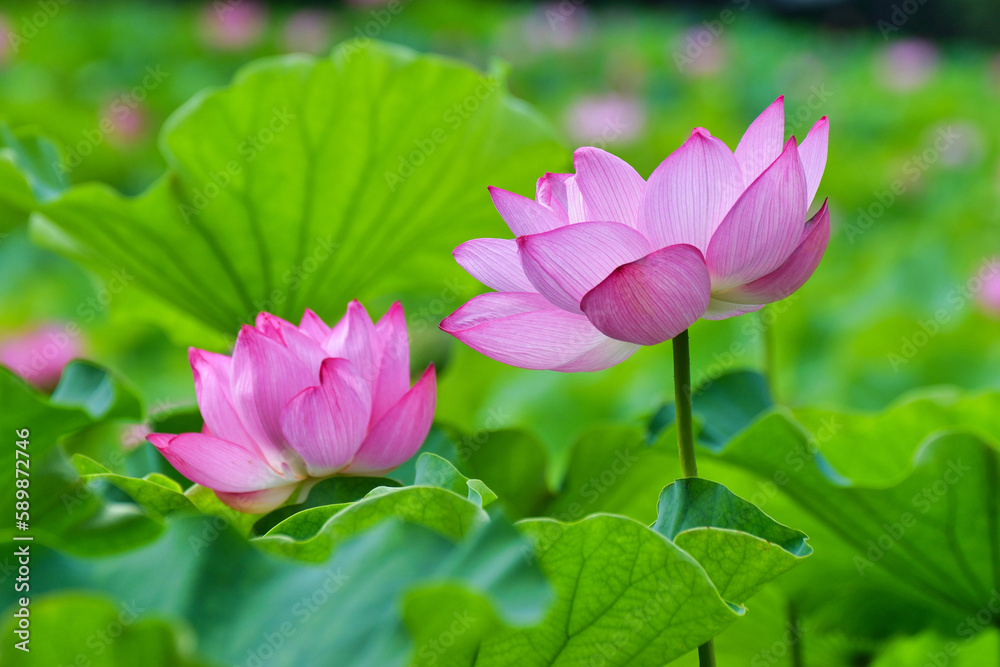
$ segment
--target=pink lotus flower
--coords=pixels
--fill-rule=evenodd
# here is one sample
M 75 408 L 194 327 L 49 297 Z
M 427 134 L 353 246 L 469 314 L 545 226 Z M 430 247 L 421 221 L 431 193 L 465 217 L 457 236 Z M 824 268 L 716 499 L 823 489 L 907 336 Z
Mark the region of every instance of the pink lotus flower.
M 876 61 L 877 75 L 887 87 L 900 91 L 909 91 L 919 89 L 929 82 L 938 67 L 940 58 L 937 46 L 932 41 L 921 39 L 903 39 L 888 44 Z
M 1000 261 L 989 262 L 973 279 L 979 281 L 979 287 L 976 291 L 976 298 L 982 310 L 993 317 L 1000 317 Z
M 805 219 L 825 168 L 829 122 L 823 116 L 798 148 L 794 138 L 784 143 L 784 98 L 778 98 L 750 126 L 734 152 L 701 127 L 659 165 L 647 183 L 631 166 L 606 151 L 583 147 L 574 153 L 575 174 L 547 174 L 538 180 L 535 201 L 497 188 L 490 188 L 494 203 L 516 239 L 476 239 L 462 244 L 453 252 L 460 266 L 496 292 L 478 295 L 442 322 L 441 328 L 482 353 L 504 363 L 526 368 L 571 371 L 601 370 L 621 362 L 643 345 L 657 344 L 676 336 L 700 318 L 721 319 L 753 311 L 792 294 L 810 277 L 824 253 L 829 236 L 829 217 L 826 203 L 810 221 Z
M 145 106 L 126 95 L 122 95 L 104 107 L 101 112 L 102 119 L 101 123 L 109 125 L 111 129 L 110 138 L 114 143 L 124 146 L 132 145 L 139 142 L 145 136 L 148 125 L 148 116 Z
M 69 362 L 83 354 L 79 328 L 73 323 L 62 325 L 50 323 L 0 341 L 0 362 L 33 386 L 46 391 L 54 389 L 60 380 L 63 369 Z
M 282 31 L 282 42 L 285 51 L 311 53 L 319 54 L 325 52 L 330 48 L 331 38 L 331 17 L 327 11 L 312 9 L 303 9 L 296 12 L 289 17 Z
M 556 50 L 566 50 L 578 43 L 584 35 L 589 13 L 580 3 L 566 3 L 550 2 L 539 5 L 525 18 L 523 32 L 525 46 L 533 51 Z
M 409 346 L 403 309 L 397 302 L 376 325 L 359 302 L 353 301 L 338 324 L 330 328 L 308 309 L 298 327 L 265 312 L 258 316 L 255 327 L 244 326 L 239 333 L 232 357 L 194 349 L 189 351 L 198 403 L 206 424 L 202 433 L 152 434 L 147 437 L 176 469 L 192 481 L 214 490 L 221 501 L 238 510 L 253 513 L 267 512 L 288 500 L 297 489 L 301 499 L 317 480 L 336 475 L 379 475 L 392 470 L 414 455 L 428 434 L 435 408 L 435 372 L 432 364 L 411 388 L 409 378 Z
M 608 143 L 618 142 L 625 143 L 635 139 L 644 131 L 646 123 L 646 110 L 641 100 L 633 96 L 624 96 L 612 94 L 604 96 L 591 96 L 580 98 L 569 107 L 566 114 L 566 124 L 568 132 L 573 139 L 581 141 Z
M 219 50 L 236 50 L 251 47 L 259 42 L 267 27 L 268 15 L 267 6 L 253 0 L 238 0 L 231 2 L 214 2 L 204 7 L 201 16 L 201 35 L 203 40 L 209 47 Z

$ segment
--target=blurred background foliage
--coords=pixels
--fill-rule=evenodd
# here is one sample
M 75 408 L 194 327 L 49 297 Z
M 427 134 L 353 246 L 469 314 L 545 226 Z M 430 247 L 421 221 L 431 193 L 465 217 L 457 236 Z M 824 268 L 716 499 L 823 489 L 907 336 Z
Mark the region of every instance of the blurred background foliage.
M 65 4 L 33 34 L 37 3 L 5 3 L 1 20 L 12 31 L 0 51 L 0 116 L 13 127 L 33 125 L 62 145 L 71 182 L 103 181 L 131 195 L 142 191 L 166 168 L 156 142 L 163 121 L 198 90 L 228 83 L 239 66 L 256 57 L 291 51 L 324 52 L 345 38 L 373 37 L 462 58 L 486 69 L 496 57 L 508 62 L 511 92 L 539 108 L 560 130 L 567 146 L 602 144 L 647 174 L 699 124 L 734 146 L 747 122 L 778 94 L 785 93 L 789 132 L 802 135 L 820 114 L 832 117 L 831 153 L 820 195 L 830 197 L 835 233 L 823 265 L 804 290 L 763 317 L 774 322 L 779 393 L 785 401 L 878 408 L 914 385 L 948 383 L 972 388 L 994 385 L 1000 354 L 994 321 L 975 306 L 976 275 L 998 250 L 1000 54 L 988 43 L 985 19 L 950 8 L 947 21 L 933 21 L 933 6 L 895 16 L 893 7 L 809 2 L 771 12 L 744 2 L 675 7 L 568 2 L 536 5 L 449 1 L 407 4 L 381 26 L 378 5 L 323 9 L 239 3 L 238 29 L 217 25 L 214 5 Z M 669 347 L 642 350 L 638 361 L 601 374 L 568 376 L 506 369 L 450 342 L 436 332 L 436 323 L 478 288 L 462 277 L 428 293 L 387 294 L 374 311 L 401 297 L 426 356 L 449 355 L 453 370 L 445 373 L 441 417 L 475 429 L 492 416 L 512 426 L 545 423 L 552 445 L 564 444 L 589 421 L 640 419 L 668 396 Z M 135 323 L 145 297 L 128 288 L 110 295 L 77 267 L 30 245 L 22 228 L 11 231 L 0 247 L 3 304 L 0 327 L 13 333 L 39 321 L 79 320 L 88 356 L 122 371 L 152 403 L 190 402 L 192 391 L 183 344 L 206 342 Z M 694 332 L 695 376 L 760 364 L 764 325 L 749 317 L 698 325 Z M 161 72 L 162 83 L 143 86 L 149 71 Z M 931 28 L 944 39 L 921 34 Z M 596 403 L 581 412 L 580 401 Z
M 371 36 L 468 60 L 486 69 L 496 57 L 508 62 L 510 90 L 542 111 L 560 131 L 567 147 L 597 143 L 620 155 L 646 175 L 699 124 L 734 146 L 746 124 L 778 94 L 785 93 L 789 132 L 802 135 L 819 115 L 828 114 L 833 125 L 829 165 L 819 195 L 830 197 L 835 233 L 822 267 L 804 290 L 763 317 L 774 322 L 779 393 L 785 401 L 879 408 L 912 386 L 945 383 L 972 388 L 994 385 L 1000 354 L 995 321 L 976 307 L 977 274 L 998 250 L 1000 58 L 974 12 L 948 11 L 949 21 L 933 21 L 933 6 L 900 15 L 890 6 L 812 3 L 770 12 L 745 2 L 676 7 L 568 2 L 538 5 L 446 1 L 410 4 L 380 25 L 377 5 L 319 9 L 239 3 L 239 30 L 217 25 L 214 5 L 65 4 L 33 34 L 37 3 L 5 3 L 1 20 L 11 31 L 0 51 L 0 116 L 13 127 L 33 125 L 62 145 L 71 183 L 100 181 L 133 195 L 152 183 L 166 168 L 156 140 L 163 121 L 198 90 L 228 83 L 239 66 L 257 57 L 292 51 L 326 52 L 337 41 Z M 435 324 L 479 288 L 469 278 L 448 279 L 432 292 L 387 294 L 375 311 L 402 297 L 424 357 L 448 357 L 439 416 L 469 428 L 543 423 L 553 447 L 565 444 L 589 421 L 641 419 L 668 396 L 669 347 L 642 350 L 637 361 L 601 374 L 570 376 L 509 370 L 438 335 Z M 183 345 L 206 340 L 139 323 L 146 296 L 131 288 L 114 295 L 79 268 L 30 244 L 22 227 L 10 231 L 0 246 L 2 328 L 10 335 L 39 321 L 78 320 L 87 356 L 122 371 L 152 403 L 191 402 L 192 390 Z M 695 327 L 695 377 L 760 364 L 764 325 L 749 316 Z M 162 72 L 160 84 L 143 86 L 149 71 Z M 929 28 L 944 35 L 938 40 L 922 33 Z M 459 218 L 440 224 L 463 226 Z
M 834 235 L 817 274 L 798 294 L 755 315 L 698 324 L 692 329 L 693 377 L 703 382 L 740 368 L 764 368 L 768 337 L 777 399 L 789 405 L 879 410 L 914 387 L 945 384 L 973 390 L 1000 387 L 1000 315 L 982 304 L 981 278 L 1000 253 L 1000 16 L 991 0 L 933 3 L 916 0 L 669 3 L 563 2 L 540 4 L 449 0 L 402 2 L 403 11 L 387 15 L 382 2 L 313 6 L 243 1 L 220 24 L 217 3 L 38 2 L 7 0 L 0 9 L 0 120 L 15 128 L 34 127 L 60 145 L 72 185 L 96 181 L 136 196 L 168 168 L 157 141 L 166 118 L 204 88 L 228 85 L 239 68 L 255 58 L 293 52 L 325 54 L 338 42 L 374 38 L 459 58 L 486 70 L 503 61 L 511 92 L 540 110 L 560 135 L 566 154 L 545 168 L 566 171 L 572 147 L 597 144 L 627 159 L 645 176 L 698 125 L 734 146 L 748 123 L 779 94 L 786 95 L 787 131 L 801 138 L 819 115 L 831 118 L 830 157 L 819 195 L 830 198 Z M 464 431 L 473 445 L 482 429 L 525 428 L 536 433 L 552 459 L 553 480 L 565 466 L 568 448 L 595 425 L 644 426 L 671 396 L 670 346 L 643 349 L 630 362 L 602 373 L 569 375 L 507 368 L 463 347 L 437 330 L 437 322 L 482 288 L 461 272 L 429 263 L 420 290 L 403 287 L 366 303 L 375 316 L 400 298 L 408 311 L 415 369 L 435 360 L 440 367 L 439 421 Z M 187 345 L 224 350 L 226 338 L 203 327 L 149 312 L 166 307 L 135 286 L 120 288 L 32 242 L 23 221 L 3 221 L 0 242 L 0 341 L 46 325 L 63 331 L 75 324 L 74 353 L 116 370 L 152 413 L 194 403 Z M 751 642 L 755 635 L 780 637 L 787 618 L 779 595 L 764 592 L 763 611 L 731 631 Z M 940 644 L 920 637 L 893 644 L 875 664 L 909 664 Z M 825 638 L 806 644 L 815 664 L 837 664 L 859 647 Z M 996 652 L 995 635 L 985 634 L 951 664 L 972 664 Z M 761 664 L 780 664 L 797 642 L 782 642 L 780 659 L 760 649 Z M 438 223 L 460 232 L 467 222 L 458 217 Z

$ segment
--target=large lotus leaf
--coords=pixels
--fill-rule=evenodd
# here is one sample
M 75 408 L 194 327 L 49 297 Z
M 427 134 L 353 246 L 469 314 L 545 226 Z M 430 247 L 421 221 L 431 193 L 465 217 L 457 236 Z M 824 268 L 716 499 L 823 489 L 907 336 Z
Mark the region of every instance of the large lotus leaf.
M 160 142 L 170 170 L 143 195 L 131 200 L 100 184 L 76 187 L 42 209 L 34 227 L 37 239 L 102 271 L 124 270 L 137 284 L 228 335 L 262 309 L 297 320 L 306 305 L 326 317 L 339 316 L 348 300 L 381 294 L 396 286 L 438 285 L 448 275 L 459 275 L 449 252 L 464 239 L 498 233 L 503 228 L 484 188 L 491 184 L 530 193 L 536 174 L 563 166 L 567 157 L 540 116 L 509 94 L 499 73 L 486 75 L 458 62 L 372 41 L 362 45 L 347 41 L 325 59 L 295 55 L 255 62 L 240 72 L 230 87 L 198 95 L 166 121 Z
M 444 637 L 466 610 L 488 611 L 462 630 L 468 642 L 499 631 L 498 623 L 525 624 L 539 622 L 552 596 L 537 566 L 522 557 L 531 544 L 500 520 L 482 526 L 459 544 L 421 526 L 389 520 L 347 542 L 322 564 L 309 565 L 272 557 L 252 547 L 235 532 L 207 517 L 190 517 L 175 521 L 159 541 L 132 552 L 105 559 L 74 559 L 39 546 L 33 555 L 33 593 L 38 597 L 57 589 L 96 591 L 144 610 L 140 617 L 183 619 L 198 635 L 198 653 L 217 664 L 255 664 L 254 660 L 278 667 L 329 664 L 350 666 L 408 665 L 416 647 L 407 628 L 424 643 L 431 637 Z M 58 646 L 78 638 L 56 632 L 32 637 L 35 642 Z M 435 602 L 435 614 L 416 614 L 432 592 Z M 7 607 L 15 600 L 11 588 L 0 593 L 0 604 Z M 150 645 L 141 656 L 155 659 L 158 646 Z
M 499 501 L 512 516 L 523 518 L 542 515 L 552 496 L 547 484 L 548 457 L 543 445 L 529 433 L 513 430 L 501 430 L 479 433 L 473 436 L 457 435 L 455 457 L 458 466 L 472 476 L 481 479 L 497 493 Z
M 62 406 L 83 408 L 92 418 L 123 418 L 138 421 L 142 416 L 143 411 L 139 398 L 122 381 L 103 368 L 90 362 L 77 360 L 70 363 L 64 368 L 58 385 L 53 392 L 51 398 L 52 403 Z
M 912 637 L 901 637 L 889 642 L 879 650 L 877 658 L 870 662 L 871 667 L 981 667 L 994 664 L 1000 651 L 1000 633 L 992 627 L 978 634 L 957 638 L 928 632 Z
M 570 449 L 564 478 L 553 500 L 545 509 L 544 514 L 565 521 L 577 520 L 589 514 L 605 512 L 625 515 L 647 524 L 656 518 L 654 499 L 664 487 L 680 475 L 676 446 L 676 433 L 672 428 L 666 431 L 652 444 L 648 443 L 640 429 L 624 427 L 602 427 L 593 429 L 583 434 Z
M 752 371 L 742 370 L 724 374 L 699 385 L 692 395 L 693 413 L 698 442 L 712 449 L 721 448 L 759 415 L 774 405 L 766 379 L 762 374 Z M 675 423 L 675 407 L 672 401 L 662 406 L 649 423 L 650 437 L 657 437 L 668 427 Z
M 536 540 L 535 554 L 556 590 L 557 603 L 541 626 L 526 630 L 508 631 L 483 643 L 475 665 L 577 665 L 599 660 L 602 665 L 665 664 L 681 656 L 722 631 L 743 612 L 741 604 L 767 582 L 791 568 L 811 552 L 802 533 L 780 525 L 720 485 L 701 479 L 681 479 L 663 490 L 653 530 L 625 517 L 600 514 L 569 524 L 546 519 L 527 519 L 518 525 Z
M 757 417 L 746 429 L 718 450 L 718 460 L 703 459 L 706 472 L 766 509 L 768 513 L 806 531 L 817 553 L 808 566 L 781 580 L 816 626 L 877 638 L 899 632 L 914 632 L 931 627 L 947 635 L 978 632 L 983 624 L 967 621 L 993 602 L 998 585 L 998 506 L 996 437 L 1000 398 L 996 391 L 967 396 L 953 390 L 935 390 L 908 397 L 876 415 L 811 409 L 775 409 Z
M 0 644 L 0 662 L 10 667 L 52 665 L 86 665 L 90 667 L 134 667 L 140 664 L 146 667 L 199 667 L 206 664 L 190 656 L 191 642 L 190 630 L 183 628 L 176 628 L 161 619 L 139 617 L 146 609 L 127 601 L 116 604 L 99 596 L 68 592 L 45 595 L 31 601 L 30 611 L 32 639 L 28 645 L 30 653 L 15 649 L 13 641 Z M 15 619 L 10 619 L 3 633 L 14 638 Z
M 184 494 L 184 489 L 175 481 L 158 473 L 151 473 L 141 478 L 115 474 L 99 463 L 81 454 L 75 454 L 71 459 L 81 477 L 85 482 L 102 481 L 109 482 L 124 492 L 143 508 L 157 517 L 164 517 L 177 512 L 196 512 L 195 506 Z
M 703 566 L 724 599 L 739 604 L 753 595 L 766 583 L 795 566 L 813 551 L 806 541 L 805 534 L 777 523 L 754 505 L 735 495 L 723 485 L 700 478 L 683 478 L 669 485 L 660 496 L 657 520 L 652 527 L 690 554 Z
M 586 664 L 598 659 L 602 665 L 664 664 L 688 652 L 715 635 L 740 616 L 740 611 L 724 602 L 703 568 L 688 554 L 657 533 L 630 519 L 609 515 L 595 515 L 572 525 L 546 519 L 525 520 L 519 526 L 536 540 L 536 553 L 544 572 L 556 589 L 557 601 L 541 627 L 505 632 L 487 639 L 479 650 L 477 666 L 521 665 L 525 667 Z
M 551 474 L 549 458 L 543 444 L 529 432 L 513 429 L 483 430 L 470 435 L 450 425 L 435 425 L 422 449 L 422 455 L 392 473 L 393 477 L 412 484 L 417 477 L 416 463 L 426 454 L 431 454 L 446 460 L 465 477 L 478 479 L 496 494 L 497 501 L 511 519 L 518 519 L 545 515 L 545 508 L 554 500 L 546 477 Z
M 394 487 L 400 485 L 392 479 L 372 477 L 337 476 L 318 481 L 310 490 L 307 498 L 302 502 L 283 506 L 263 516 L 253 524 L 253 532 L 256 536 L 265 534 L 280 522 L 302 511 L 323 506 L 347 504 L 361 499 L 374 489 L 380 486 Z
M 256 514 L 247 514 L 236 510 L 223 503 L 217 496 L 213 490 L 200 485 L 194 484 L 185 491 L 185 495 L 196 508 L 202 513 L 217 518 L 216 524 L 229 526 L 239 532 L 241 536 L 246 537 L 250 535 L 256 522 L 260 521 L 264 515 Z
M 910 475 L 894 485 L 875 487 L 850 484 L 811 455 L 802 428 L 777 414 L 765 419 L 733 443 L 723 458 L 767 477 L 782 471 L 781 494 L 794 502 L 794 509 L 784 510 L 776 497 L 771 512 L 807 529 L 819 554 L 810 570 L 810 583 L 794 580 L 796 597 L 803 601 L 803 608 L 824 624 L 867 636 L 881 636 L 900 631 L 914 631 L 930 626 L 952 634 L 965 616 L 974 616 L 994 599 L 998 520 L 997 461 L 994 446 L 974 436 L 957 433 L 942 434 L 924 442 L 915 457 Z M 763 441 L 769 444 L 771 455 L 761 453 Z
M 834 410 L 794 409 L 795 418 L 812 434 L 812 442 L 834 469 L 857 484 L 883 485 L 897 481 L 908 474 L 912 466 L 914 454 L 921 442 L 931 434 L 945 430 L 958 429 L 994 440 L 1000 432 L 1000 394 L 993 392 L 965 394 L 951 387 L 918 391 L 897 401 L 881 413 L 848 412 Z M 864 448 L 863 455 L 859 456 L 850 443 L 867 442 L 874 446 Z
M 445 458 L 430 452 L 425 452 L 419 456 L 416 463 L 415 480 L 416 485 L 436 486 L 441 488 L 448 489 L 459 495 L 464 495 L 471 501 L 484 508 L 488 506 L 497 499 L 496 494 L 479 479 L 470 479 L 459 472 L 457 468 Z
M 399 488 L 380 487 L 358 502 L 317 507 L 300 512 L 280 522 L 263 536 L 254 539 L 255 544 L 268 551 L 307 561 L 317 562 L 325 560 L 341 541 L 390 517 L 418 523 L 433 529 L 453 539 L 458 539 L 471 529 L 485 522 L 487 518 L 481 506 L 449 490 L 431 486 L 411 486 Z
M 40 202 L 47 201 L 55 197 L 67 187 L 67 179 L 59 167 L 61 160 L 58 150 L 54 144 L 31 131 L 20 129 L 14 131 L 4 124 L 0 124 L 0 234 L 4 234 L 17 225 L 23 223 Z
M 30 505 L 27 530 L 18 530 L 13 520 L 0 529 L 0 538 L 7 540 L 16 535 L 28 535 L 41 542 L 80 554 L 111 553 L 154 538 L 161 531 L 161 525 L 130 503 L 106 502 L 82 481 L 62 454 L 58 442 L 72 432 L 95 425 L 95 421 L 81 408 L 58 405 L 35 391 L 7 370 L 0 367 L 0 428 L 12 438 L 10 446 L 2 448 L 0 455 L 0 492 L 7 507 L 16 508 L 15 502 L 26 502 L 14 496 L 18 490 L 27 491 Z M 25 430 L 27 437 L 21 438 Z
M 549 516 L 568 523 L 596 513 L 617 513 L 649 524 L 656 518 L 655 505 L 651 500 L 680 473 L 676 450 L 676 431 L 671 428 L 663 431 L 650 443 L 640 429 L 629 427 L 597 427 L 586 431 L 573 443 L 562 465 L 554 464 L 540 441 L 529 433 L 517 430 L 482 431 L 470 436 L 454 430 L 450 434 L 451 448 L 440 452 L 465 474 L 477 477 L 495 491 L 506 511 L 514 517 Z M 549 480 L 555 478 L 557 491 L 551 491 Z

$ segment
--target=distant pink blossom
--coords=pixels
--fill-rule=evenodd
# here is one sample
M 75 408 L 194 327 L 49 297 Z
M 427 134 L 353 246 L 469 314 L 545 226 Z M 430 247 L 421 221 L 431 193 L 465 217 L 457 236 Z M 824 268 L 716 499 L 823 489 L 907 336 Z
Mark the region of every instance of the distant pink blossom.
M 280 506 L 295 493 L 301 498 L 317 480 L 336 475 L 381 475 L 401 465 L 418 451 L 430 429 L 435 403 L 435 371 L 432 364 L 411 388 L 409 370 L 409 345 L 403 309 L 397 302 L 376 325 L 359 302 L 351 302 L 344 317 L 332 328 L 307 309 L 299 326 L 267 313 L 260 313 L 254 326 L 244 326 L 239 332 L 232 357 L 191 348 L 189 352 L 198 404 L 206 425 L 202 433 L 150 434 L 148 438 L 177 470 L 189 479 L 215 491 L 220 500 L 239 511 L 262 513 Z
M 526 18 L 524 24 L 524 35 L 526 46 L 533 51 L 556 50 L 565 50 L 576 44 L 581 36 L 589 14 L 579 3 L 566 1 L 544 3 L 536 7 Z
M 996 53 L 991 57 L 989 64 L 989 76 L 991 80 L 991 83 L 995 90 L 1000 91 L 1000 53 Z
M 806 219 L 826 166 L 829 123 L 825 116 L 815 123 L 800 146 L 794 138 L 784 141 L 785 116 L 783 98 L 778 98 L 750 125 L 734 152 L 703 128 L 696 128 L 688 140 L 661 163 L 646 182 L 628 163 L 601 149 L 585 147 L 574 152 L 575 174 L 546 174 L 538 180 L 534 200 L 495 187 L 490 190 L 493 202 L 516 238 L 470 240 L 454 250 L 457 262 L 479 281 L 496 290 L 473 298 L 442 322 L 440 327 L 474 349 L 498 361 L 519 367 L 570 372 L 600 370 L 624 361 L 643 345 L 654 345 L 673 338 L 700 318 L 716 320 L 753 312 L 798 290 L 816 270 L 831 235 L 827 203 L 810 219 Z
M 877 73 L 882 82 L 891 89 L 902 91 L 916 90 L 926 84 L 937 69 L 940 58 L 938 48 L 929 40 L 912 38 L 895 41 L 885 47 L 877 60 Z
M 252 46 L 259 42 L 263 35 L 267 25 L 268 13 L 266 6 L 254 0 L 218 0 L 204 6 L 201 16 L 201 31 L 203 39 L 210 47 L 220 50 L 238 50 Z
M 294 12 L 288 19 L 282 31 L 282 42 L 285 51 L 311 53 L 318 54 L 326 52 L 331 47 L 331 17 L 329 12 L 316 9 L 305 9 Z
M 977 278 L 981 279 L 981 285 L 979 289 L 976 293 L 978 303 L 983 310 L 994 317 L 1000 318 L 1000 261 L 993 261 L 981 273 Z
M 672 55 L 675 64 L 681 73 L 691 76 L 707 76 L 720 72 L 726 63 L 726 48 L 722 36 L 712 32 L 707 26 L 696 26 L 686 31 L 681 38 Z
M 101 113 L 102 119 L 108 121 L 112 129 L 110 135 L 112 140 L 118 143 L 127 145 L 136 143 L 145 136 L 148 125 L 148 116 L 144 105 L 130 99 L 128 103 L 121 101 L 126 98 L 118 98 L 104 107 Z
M 8 368 L 31 384 L 43 390 L 52 390 L 58 383 L 64 367 L 71 361 L 83 355 L 83 347 L 79 335 L 79 330 L 72 326 L 50 323 L 0 340 L 0 364 Z
M 933 145 L 935 149 L 942 147 L 938 152 L 942 166 L 948 168 L 963 168 L 981 163 L 985 156 L 988 146 L 988 142 L 981 128 L 975 122 L 966 120 L 947 120 L 928 132 L 929 138 L 926 145 Z
M 588 96 L 577 99 L 566 112 L 566 130 L 574 142 L 593 144 L 626 143 L 640 136 L 645 129 L 647 116 L 645 104 L 638 97 L 613 94 L 599 96 Z

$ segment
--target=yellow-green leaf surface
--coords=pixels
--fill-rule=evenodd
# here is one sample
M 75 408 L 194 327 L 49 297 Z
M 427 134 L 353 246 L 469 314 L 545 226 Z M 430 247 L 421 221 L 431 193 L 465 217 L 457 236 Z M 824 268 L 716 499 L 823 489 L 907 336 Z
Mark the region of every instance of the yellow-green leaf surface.
M 454 60 L 371 41 L 362 46 L 347 41 L 326 58 L 294 55 L 259 61 L 244 68 L 229 87 L 197 95 L 165 123 L 160 145 L 170 169 L 140 197 L 131 200 L 101 184 L 80 185 L 41 209 L 45 219 L 36 219 L 35 238 L 102 271 L 125 270 L 144 289 L 228 335 L 263 309 L 296 320 L 307 305 L 325 317 L 339 316 L 349 299 L 383 294 L 394 287 L 439 286 L 440 280 L 459 273 L 449 251 L 471 237 L 497 235 L 504 228 L 485 191 L 488 184 L 529 192 L 538 173 L 563 167 L 568 158 L 541 117 L 509 94 L 500 73 L 487 74 Z

